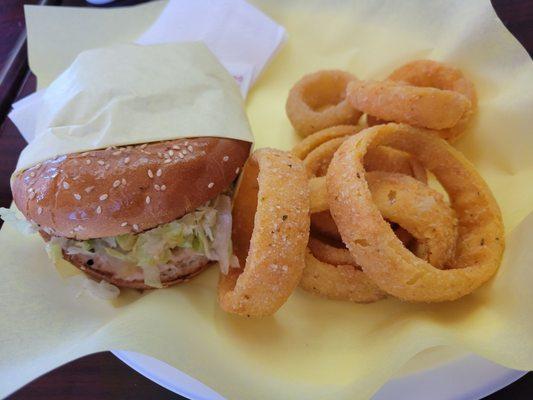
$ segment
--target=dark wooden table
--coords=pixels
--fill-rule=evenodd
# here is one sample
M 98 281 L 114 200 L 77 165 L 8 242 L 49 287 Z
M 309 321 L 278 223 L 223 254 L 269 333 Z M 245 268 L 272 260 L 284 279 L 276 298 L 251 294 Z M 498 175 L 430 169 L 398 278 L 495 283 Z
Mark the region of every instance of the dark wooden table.
M 183 399 L 152 382 L 129 368 L 110 353 L 106 352 L 87 356 L 65 365 L 37 379 L 12 395 L 9 399 L 79 399 Z M 9 206 L 11 199 L 9 184 L 9 178 L 15 166 L 18 155 L 25 144 L 17 129 L 6 117 L 12 103 L 35 90 L 35 80 L 28 70 L 25 42 L 25 31 L 22 4 L 39 4 L 77 6 L 89 6 L 84 0 L 0 0 L 0 199 L 0 206 Z M 491 0 L 497 13 L 508 28 L 532 55 L 533 51 L 533 0 Z M 533 399 L 533 372 L 516 382 L 487 398 L 492 400 L 515 399 Z M 115 2 L 112 6 L 121 6 L 142 3 L 144 0 L 123 0 Z

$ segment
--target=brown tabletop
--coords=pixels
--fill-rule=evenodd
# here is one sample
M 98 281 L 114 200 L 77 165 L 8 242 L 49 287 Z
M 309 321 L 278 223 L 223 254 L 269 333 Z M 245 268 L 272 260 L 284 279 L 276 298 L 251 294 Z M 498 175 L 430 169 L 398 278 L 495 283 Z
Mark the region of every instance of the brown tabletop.
M 174 394 L 145 378 L 128 367 L 108 352 L 104 352 L 84 357 L 54 370 L 30 383 L 8 398 L 13 399 L 144 399 L 182 399 L 182 397 Z M 14 168 L 19 154 L 25 143 L 16 128 L 6 117 L 12 103 L 35 90 L 35 79 L 28 70 L 25 42 L 25 31 L 22 4 L 39 4 L 73 6 L 90 6 L 83 0 L 0 0 L 0 200 L 0 206 L 9 206 L 11 199 L 9 184 L 9 177 Z M 492 0 L 495 9 L 506 26 L 532 55 L 533 51 L 533 0 Z M 517 382 L 488 397 L 492 400 L 515 399 L 533 399 L 533 373 L 529 373 Z M 122 0 L 114 2 L 112 6 L 122 6 L 146 2 L 142 0 Z

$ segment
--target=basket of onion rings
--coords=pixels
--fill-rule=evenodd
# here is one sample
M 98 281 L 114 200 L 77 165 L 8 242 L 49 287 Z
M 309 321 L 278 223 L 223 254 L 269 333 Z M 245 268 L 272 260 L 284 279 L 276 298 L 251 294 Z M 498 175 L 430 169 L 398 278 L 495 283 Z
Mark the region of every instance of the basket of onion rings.
M 473 85 L 457 68 L 431 60 L 416 60 L 399 67 L 383 81 L 359 80 L 350 71 L 324 70 L 304 76 L 291 88 L 286 104 L 287 115 L 296 132 L 304 137 L 290 152 L 262 149 L 253 154 L 246 166 L 235 198 L 233 239 L 235 251 L 241 267 L 221 277 L 219 285 L 219 303 L 225 311 L 248 316 L 270 315 L 280 308 L 297 286 L 307 291 L 325 298 L 363 303 L 373 302 L 389 297 L 411 302 L 439 302 L 455 300 L 471 293 L 490 279 L 499 267 L 504 249 L 504 230 L 500 209 L 487 185 L 471 163 L 450 144 L 466 133 L 477 108 L 477 96 Z

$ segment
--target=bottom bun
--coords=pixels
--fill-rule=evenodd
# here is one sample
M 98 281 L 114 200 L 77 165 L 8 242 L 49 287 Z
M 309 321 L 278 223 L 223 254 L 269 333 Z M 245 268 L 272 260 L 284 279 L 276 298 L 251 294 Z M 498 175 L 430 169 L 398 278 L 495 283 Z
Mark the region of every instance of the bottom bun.
M 131 279 L 120 278 L 115 274 L 105 270 L 108 269 L 99 263 L 96 258 L 91 266 L 87 265 L 87 257 L 82 255 L 72 255 L 66 254 L 63 250 L 63 258 L 95 280 L 104 280 L 118 287 L 138 289 L 156 289 L 145 284 L 143 278 Z M 191 268 L 190 266 L 180 272 L 180 265 L 175 265 L 176 269 L 166 272 L 161 274 L 161 282 L 163 287 L 168 287 L 179 283 L 186 282 L 206 269 L 212 262 L 203 256 L 204 260 L 200 260 Z

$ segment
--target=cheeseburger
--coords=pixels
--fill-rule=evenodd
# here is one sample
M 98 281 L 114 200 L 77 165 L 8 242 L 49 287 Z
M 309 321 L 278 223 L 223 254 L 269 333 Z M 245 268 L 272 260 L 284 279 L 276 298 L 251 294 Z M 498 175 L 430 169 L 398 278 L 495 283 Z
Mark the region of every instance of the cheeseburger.
M 185 280 L 199 273 L 215 260 L 223 271 L 227 271 L 233 259 L 231 249 L 231 194 L 233 185 L 249 154 L 250 143 L 233 139 L 202 137 L 110 148 L 60 156 L 47 160 L 14 175 L 11 182 L 14 201 L 17 207 L 38 231 L 46 242 L 51 254 L 62 257 L 95 279 L 107 281 L 117 286 L 143 289 L 165 287 Z

